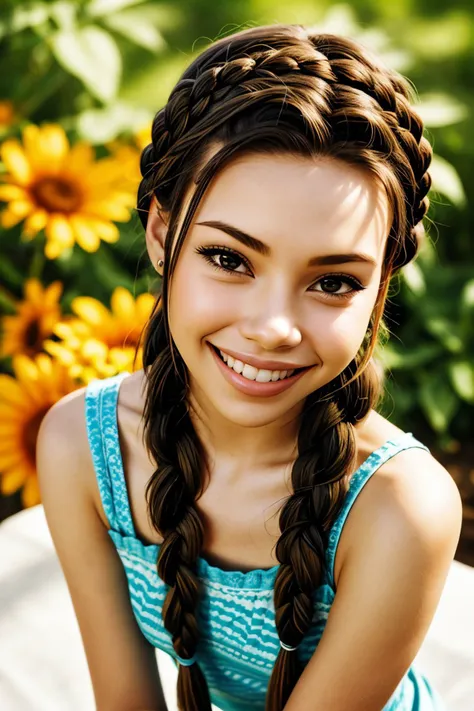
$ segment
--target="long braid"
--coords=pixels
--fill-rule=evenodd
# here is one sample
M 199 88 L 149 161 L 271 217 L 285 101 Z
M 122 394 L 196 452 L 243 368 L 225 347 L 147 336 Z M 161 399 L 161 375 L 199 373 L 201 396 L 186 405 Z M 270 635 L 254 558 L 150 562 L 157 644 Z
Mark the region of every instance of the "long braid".
M 208 687 L 198 662 L 186 665 L 186 660 L 192 661 L 196 653 L 199 636 L 196 614 L 199 596 L 199 585 L 196 573 L 196 562 L 203 545 L 203 526 L 195 505 L 202 489 L 201 467 L 203 454 L 202 447 L 189 418 L 185 400 L 186 390 L 185 373 L 176 373 L 169 345 L 162 342 L 165 336 L 161 306 L 160 305 L 149 323 L 149 337 L 144 353 L 144 363 L 150 364 L 148 372 L 148 388 L 155 389 L 156 397 L 146 399 L 144 415 L 149 427 L 145 431 L 148 447 L 158 466 L 146 489 L 146 497 L 153 524 L 163 537 L 157 563 L 158 575 L 169 587 L 162 609 L 163 623 L 172 636 L 175 653 L 182 661 L 179 666 L 177 695 L 180 708 L 189 711 L 204 711 L 211 709 Z
M 300 153 L 305 156 L 332 156 L 368 169 L 385 187 L 394 213 L 388 237 L 379 293 L 367 336 L 353 360 L 335 380 L 309 396 L 305 401 L 298 439 L 298 456 L 292 468 L 292 494 L 282 506 L 276 555 L 280 563 L 274 590 L 276 625 L 282 645 L 274 667 L 267 694 L 267 711 L 281 711 L 302 671 L 297 652 L 283 647 L 297 648 L 310 628 L 313 613 L 312 593 L 322 579 L 328 532 L 342 505 L 356 457 L 355 427 L 377 403 L 381 389 L 372 357 L 383 320 L 383 309 L 391 275 L 414 257 L 419 247 L 421 221 L 428 207 L 430 144 L 422 137 L 423 123 L 409 104 L 410 92 L 407 80 L 381 66 L 353 41 L 329 35 L 317 35 L 301 26 L 274 26 L 249 29 L 216 42 L 190 64 L 152 125 L 152 142 L 142 154 L 141 167 L 143 179 L 138 192 L 138 211 L 145 227 L 152 194 L 171 217 L 165 243 L 165 269 L 162 293 L 145 333 L 144 364 L 148 386 L 144 416 L 147 446 L 158 466 L 147 488 L 150 518 L 164 539 L 158 561 L 158 574 L 170 587 L 163 608 L 163 622 L 171 634 L 176 654 L 184 660 L 196 655 L 199 637 L 196 616 L 199 594 L 196 565 L 205 533 L 194 502 L 202 494 L 205 454 L 191 422 L 186 404 L 188 384 L 186 367 L 172 343 L 168 321 L 168 284 L 197 206 L 211 178 L 241 150 Z M 210 703 L 206 681 L 197 663 L 178 667 L 178 705 L 185 711 L 209 711 Z M 197 187 L 175 241 L 184 194 L 194 179 Z M 224 145 L 206 164 L 206 151 L 213 141 Z

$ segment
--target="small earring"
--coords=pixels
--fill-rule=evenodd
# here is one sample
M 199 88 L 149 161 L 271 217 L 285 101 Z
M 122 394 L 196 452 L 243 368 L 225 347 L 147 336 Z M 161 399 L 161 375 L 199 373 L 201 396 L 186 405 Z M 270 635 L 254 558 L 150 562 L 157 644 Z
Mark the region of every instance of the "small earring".
M 164 264 L 164 260 L 162 259 L 160 259 L 157 264 L 158 267 L 161 268 L 162 268 Z

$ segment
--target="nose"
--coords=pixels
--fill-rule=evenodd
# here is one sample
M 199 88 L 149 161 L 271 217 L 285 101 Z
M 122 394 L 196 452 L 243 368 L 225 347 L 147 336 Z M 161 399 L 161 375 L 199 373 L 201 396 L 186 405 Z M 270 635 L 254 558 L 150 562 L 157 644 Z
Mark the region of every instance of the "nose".
M 254 298 L 249 305 L 251 316 L 243 321 L 241 325 L 241 333 L 244 338 L 255 341 L 264 350 L 275 350 L 279 348 L 293 348 L 301 342 L 302 334 L 297 324 L 296 318 L 290 302 L 290 296 L 286 298 L 280 289 L 277 295 L 271 296 L 268 290 L 265 297 Z

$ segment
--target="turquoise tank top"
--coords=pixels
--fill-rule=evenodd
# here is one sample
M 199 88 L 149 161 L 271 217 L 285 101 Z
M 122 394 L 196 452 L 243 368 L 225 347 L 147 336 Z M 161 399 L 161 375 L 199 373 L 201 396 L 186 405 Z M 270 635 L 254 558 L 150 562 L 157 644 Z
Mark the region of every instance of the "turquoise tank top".
M 197 572 L 202 591 L 197 616 L 201 636 L 196 654 L 197 660 L 207 680 L 212 703 L 224 711 L 264 711 L 266 693 L 271 673 L 280 647 L 275 621 L 273 589 L 278 566 L 246 572 L 221 570 L 200 557 L 197 561 Z M 136 620 L 142 633 L 153 646 L 169 654 L 177 662 L 170 635 L 163 624 L 161 613 L 167 587 L 157 574 L 157 558 L 160 545 L 144 544 L 136 535 L 125 482 L 117 422 L 117 402 L 120 383 L 129 373 L 122 373 L 105 379 L 92 381 L 86 388 L 85 409 L 88 438 L 102 502 L 110 527 L 109 533 L 126 572 L 131 603 Z M 297 651 L 303 663 L 307 664 L 321 638 L 335 594 L 334 587 L 334 559 L 342 528 L 353 503 L 368 480 L 380 466 L 400 451 L 416 447 L 429 450 L 410 433 L 405 433 L 375 450 L 352 476 L 343 506 L 332 527 L 326 552 L 327 570 L 321 584 L 314 592 L 314 611 L 312 625 Z M 382 711 L 446 711 L 438 694 L 421 672 L 412 664 Z

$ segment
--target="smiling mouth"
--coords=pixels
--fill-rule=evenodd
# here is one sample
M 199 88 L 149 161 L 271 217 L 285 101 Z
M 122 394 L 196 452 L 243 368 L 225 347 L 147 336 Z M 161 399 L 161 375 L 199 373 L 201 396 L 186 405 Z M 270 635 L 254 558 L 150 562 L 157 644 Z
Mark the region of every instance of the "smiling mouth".
M 285 380 L 291 378 L 304 371 L 308 370 L 313 366 L 304 367 L 292 369 L 291 375 L 284 378 Z M 222 362 L 233 371 L 233 368 L 229 366 L 225 361 L 219 349 L 211 343 L 209 341 L 209 344 L 214 351 Z M 286 370 L 283 367 L 282 370 Z M 254 366 L 249 366 L 252 367 Z

